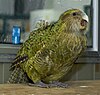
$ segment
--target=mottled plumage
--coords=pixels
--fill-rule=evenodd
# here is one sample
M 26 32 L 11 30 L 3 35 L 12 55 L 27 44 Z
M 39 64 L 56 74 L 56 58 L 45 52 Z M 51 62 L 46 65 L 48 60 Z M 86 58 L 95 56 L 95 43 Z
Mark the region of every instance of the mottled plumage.
M 54 81 L 59 81 L 64 75 L 68 73 L 68 72 L 72 67 L 74 63 L 78 57 L 81 53 L 86 47 L 86 40 L 85 31 L 87 27 L 88 18 L 87 18 L 86 14 L 78 9 L 71 9 L 61 14 L 61 15 L 58 21 L 53 24 L 47 26 L 42 28 L 40 28 L 30 33 L 30 35 L 28 39 L 21 47 L 21 48 L 18 53 L 16 58 L 12 64 L 11 69 L 12 69 L 12 73 L 10 78 L 9 81 L 11 83 L 26 83 L 30 80 L 34 83 L 41 81 L 45 83 L 50 83 Z M 17 72 L 15 76 L 14 73 L 14 72 Z

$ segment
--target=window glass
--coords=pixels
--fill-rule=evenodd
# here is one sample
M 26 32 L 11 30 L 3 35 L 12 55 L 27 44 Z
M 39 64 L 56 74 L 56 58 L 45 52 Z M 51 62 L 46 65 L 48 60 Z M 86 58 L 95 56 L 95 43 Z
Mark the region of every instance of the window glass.
M 31 31 L 38 28 L 38 24 L 39 24 L 41 20 L 44 20 L 50 23 L 57 21 L 61 13 L 69 9 L 74 8 L 78 8 L 86 12 L 89 17 L 91 24 L 92 16 L 90 11 L 91 7 L 91 0 L 0 0 L 0 43 L 8 43 L 12 44 L 12 37 L 13 27 L 16 26 L 20 27 L 20 41 L 21 43 L 25 42 L 25 41 L 28 37 Z M 92 33 L 91 29 L 93 28 L 89 28 L 89 32 L 87 33 L 88 41 L 88 46 L 92 46 Z M 90 24 L 89 26 L 91 26 Z

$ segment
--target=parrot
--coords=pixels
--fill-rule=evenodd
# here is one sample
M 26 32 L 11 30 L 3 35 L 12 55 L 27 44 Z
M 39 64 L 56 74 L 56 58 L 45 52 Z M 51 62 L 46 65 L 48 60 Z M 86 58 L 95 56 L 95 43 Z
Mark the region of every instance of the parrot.
M 79 9 L 68 9 L 68 10 L 62 13 L 57 21 L 51 24 L 44 27 L 41 27 L 31 32 L 28 39 L 22 44 L 16 56 L 11 65 L 10 69 L 12 72 L 8 81 L 8 83 L 32 83 L 34 87 L 35 86 L 44 87 L 56 86 L 65 87 L 64 83 L 60 82 L 64 75 L 70 73 L 70 71 L 72 68 L 75 62 L 82 52 L 86 49 L 87 45 L 87 39 L 86 35 L 88 27 L 89 20 L 88 17 L 85 12 Z

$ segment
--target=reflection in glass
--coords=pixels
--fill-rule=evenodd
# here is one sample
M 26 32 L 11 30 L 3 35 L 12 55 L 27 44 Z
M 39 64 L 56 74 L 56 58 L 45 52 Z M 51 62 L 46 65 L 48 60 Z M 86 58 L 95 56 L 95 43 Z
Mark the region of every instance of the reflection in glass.
M 92 18 L 91 20 L 92 15 L 90 14 L 91 4 L 91 0 L 13 0 L 13 2 L 11 2 L 12 0 L 7 1 L 5 0 L 0 0 L 1 4 L 0 9 L 0 42 L 11 43 L 12 43 L 11 41 L 12 27 L 16 25 L 20 26 L 21 28 L 21 42 L 24 42 L 27 38 L 31 31 L 32 31 L 37 28 L 36 27 L 37 23 L 42 20 L 46 20 L 49 24 L 50 23 L 57 21 L 61 13 L 67 10 L 67 9 L 74 8 L 78 8 L 86 12 L 90 19 L 91 24 L 92 22 Z M 87 35 L 88 39 L 88 46 L 92 46 L 92 28 L 89 28 L 89 31 Z M 12 9 L 14 10 L 11 10 Z

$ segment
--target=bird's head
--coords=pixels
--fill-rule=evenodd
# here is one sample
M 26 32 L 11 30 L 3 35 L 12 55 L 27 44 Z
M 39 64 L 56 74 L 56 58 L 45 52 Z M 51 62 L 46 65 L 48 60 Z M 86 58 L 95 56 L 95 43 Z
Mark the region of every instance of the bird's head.
M 86 31 L 85 30 L 87 29 L 89 20 L 87 15 L 82 11 L 78 9 L 70 9 L 66 11 L 60 16 L 59 20 L 65 25 L 66 29 L 66 31 L 71 32 L 78 34 L 86 34 Z

